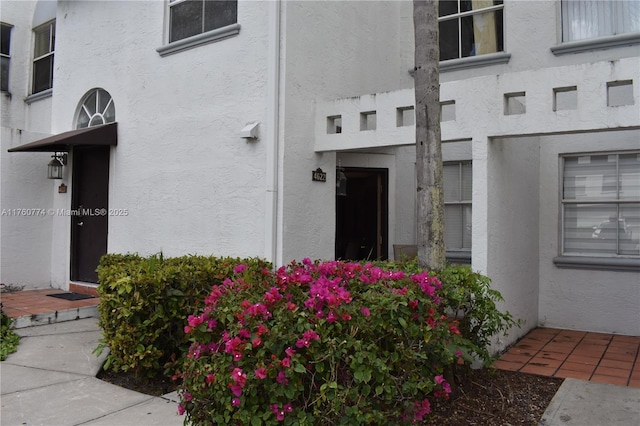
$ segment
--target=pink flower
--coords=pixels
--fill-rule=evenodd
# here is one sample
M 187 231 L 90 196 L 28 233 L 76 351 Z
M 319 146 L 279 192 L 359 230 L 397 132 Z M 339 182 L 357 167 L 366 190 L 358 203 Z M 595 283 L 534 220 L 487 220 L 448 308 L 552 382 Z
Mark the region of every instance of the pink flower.
M 297 352 L 290 347 L 288 347 L 285 351 L 286 355 L 290 357 L 293 357 L 296 353 Z
M 233 398 L 232 401 L 232 406 L 236 407 L 240 406 L 241 402 L 240 398 Z
M 184 394 L 182 395 L 184 399 L 188 402 L 192 401 L 193 398 L 191 394 L 187 392 L 184 392 L 186 393 L 182 393 Z
M 239 385 L 240 387 L 244 387 L 246 383 L 246 374 L 239 368 L 235 368 L 232 372 L 231 376 L 233 381 Z
M 208 374 L 205 380 L 207 384 L 209 384 L 215 381 L 215 376 L 212 374 Z
M 457 351 L 456 349 L 455 356 L 459 358 L 463 356 L 463 352 L 462 351 L 458 349 Z
M 415 411 L 414 416 L 414 423 L 420 421 L 422 421 L 424 416 L 430 413 L 430 404 L 428 400 L 426 398 L 422 401 L 418 401 L 414 403 L 414 407 Z
M 319 340 L 319 336 L 315 331 L 311 330 L 306 330 L 303 334 L 302 338 L 297 340 L 296 345 L 298 348 L 307 347 L 307 349 L 310 345 L 312 340 Z
M 184 326 L 184 332 L 185 334 L 189 334 L 192 330 L 192 327 L 188 326 Z
M 364 307 L 361 308 L 361 312 L 365 317 L 369 317 L 370 315 L 370 310 L 368 308 Z
M 257 337 L 252 340 L 252 346 L 255 348 L 260 347 L 262 344 L 262 340 L 258 337 Z
M 190 326 L 195 328 L 196 327 L 204 322 L 204 320 L 202 316 L 198 316 L 190 315 L 188 317 L 188 323 Z
M 267 371 L 265 367 L 261 367 L 261 368 L 255 370 L 254 372 L 257 378 L 259 379 L 263 379 L 267 378 Z
M 278 421 L 283 421 L 285 417 L 285 413 L 288 413 L 293 411 L 293 409 L 290 403 L 286 403 L 281 409 L 278 404 L 271 404 L 270 407 L 273 413 L 276 414 L 276 417 Z
M 177 410 L 178 410 L 178 414 L 180 415 L 184 415 L 185 411 L 185 409 L 182 405 L 178 405 Z
M 351 315 L 346 313 L 343 313 L 341 316 L 344 321 L 348 321 L 352 319 Z
M 291 366 L 290 362 L 290 358 L 286 357 L 281 361 L 280 365 L 287 368 Z
M 234 268 L 234 273 L 239 274 L 243 273 L 247 268 L 247 265 L 241 264 L 240 264 L 235 267 Z
M 243 391 L 241 386 L 240 386 L 236 383 L 237 384 L 231 383 L 229 383 L 229 387 L 233 394 L 237 397 L 241 396 Z
M 444 390 L 447 393 L 445 394 L 449 394 L 453 391 L 452 390 L 448 382 L 444 379 L 443 375 L 439 375 L 434 378 L 437 384 L 441 385 Z
M 281 384 L 285 386 L 289 384 L 287 377 L 286 379 L 286 374 L 284 370 L 283 370 L 279 372 L 276 378 L 276 381 Z

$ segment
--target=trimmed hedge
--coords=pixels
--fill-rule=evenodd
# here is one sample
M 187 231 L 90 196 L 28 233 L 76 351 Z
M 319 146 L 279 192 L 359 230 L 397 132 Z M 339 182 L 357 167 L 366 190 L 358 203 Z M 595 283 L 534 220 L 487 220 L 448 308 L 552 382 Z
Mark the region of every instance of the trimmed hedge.
M 253 282 L 260 282 L 264 273 L 271 268 L 270 263 L 259 259 L 222 258 L 202 256 L 186 256 L 174 258 L 165 258 L 160 254 L 144 257 L 134 254 L 108 254 L 102 257 L 98 270 L 100 303 L 99 308 L 99 324 L 104 334 L 96 351 L 100 353 L 106 347 L 110 349 L 104 368 L 116 371 L 134 371 L 137 376 L 153 377 L 163 372 L 168 363 L 174 363 L 182 358 L 189 345 L 184 333 L 184 326 L 188 316 L 198 310 L 203 300 L 211 291 L 213 285 L 219 284 L 232 275 L 235 267 L 242 264 L 247 266 L 246 274 Z

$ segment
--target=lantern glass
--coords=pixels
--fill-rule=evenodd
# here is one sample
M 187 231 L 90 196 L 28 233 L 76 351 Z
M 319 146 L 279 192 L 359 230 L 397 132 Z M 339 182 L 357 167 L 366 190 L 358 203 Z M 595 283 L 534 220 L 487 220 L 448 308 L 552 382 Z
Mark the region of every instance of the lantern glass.
M 62 179 L 63 171 L 63 163 L 61 159 L 57 156 L 53 156 L 52 160 L 48 164 L 48 179 Z

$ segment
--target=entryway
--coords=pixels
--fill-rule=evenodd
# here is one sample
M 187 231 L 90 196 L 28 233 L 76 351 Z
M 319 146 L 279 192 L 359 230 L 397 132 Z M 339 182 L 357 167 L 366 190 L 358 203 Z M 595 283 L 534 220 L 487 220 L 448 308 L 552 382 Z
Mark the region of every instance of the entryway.
M 96 269 L 102 256 L 107 253 L 108 211 L 109 162 L 110 146 L 76 146 L 73 151 L 73 158 L 71 236 L 71 267 L 70 276 L 72 281 L 94 283 L 98 282 Z
M 388 253 L 388 170 L 373 168 L 345 168 L 341 170 L 346 178 L 346 194 L 336 194 L 336 220 L 335 253 L 336 259 L 353 260 L 387 260 Z

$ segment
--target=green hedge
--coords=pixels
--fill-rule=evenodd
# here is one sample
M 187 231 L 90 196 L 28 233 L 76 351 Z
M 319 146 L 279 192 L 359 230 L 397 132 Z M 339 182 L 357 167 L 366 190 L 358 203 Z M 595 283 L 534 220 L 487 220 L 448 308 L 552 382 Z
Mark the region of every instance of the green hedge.
M 100 304 L 98 309 L 100 314 L 99 323 L 104 335 L 97 350 L 98 354 L 106 347 L 110 349 L 104 368 L 116 371 L 134 371 L 136 375 L 151 377 L 163 372 L 167 364 L 180 360 L 189 346 L 184 334 L 184 327 L 187 317 L 196 311 L 213 286 L 222 283 L 232 275 L 235 267 L 242 264 L 248 267 L 246 272 L 252 281 L 260 281 L 265 271 L 272 267 L 268 262 L 258 259 L 223 258 L 200 256 L 186 256 L 174 258 L 165 258 L 160 254 L 144 257 L 134 254 L 108 254 L 102 257 L 98 268 Z

